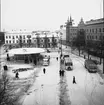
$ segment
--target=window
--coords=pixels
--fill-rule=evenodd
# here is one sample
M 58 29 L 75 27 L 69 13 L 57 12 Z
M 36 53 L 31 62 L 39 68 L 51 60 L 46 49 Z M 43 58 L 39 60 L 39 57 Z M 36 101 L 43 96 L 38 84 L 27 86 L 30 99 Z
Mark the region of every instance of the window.
M 99 32 L 101 32 L 101 28 L 99 28 Z
M 94 33 L 94 29 L 92 29 L 92 33 Z
M 8 42 L 11 43 L 11 40 Z
M 96 28 L 96 32 L 97 34 L 97 30 Z
M 8 37 L 11 38 L 11 36 Z
M 23 43 L 25 43 L 25 40 L 23 40 Z
M 8 36 L 5 37 L 8 38 Z
M 8 43 L 8 40 L 6 40 L 6 43 Z
M 14 43 L 15 43 L 14 39 L 13 42 Z
M 103 31 L 104 33 L 104 29 L 103 27 Z
M 12 37 L 14 39 L 15 39 L 13 35 Z
M 18 40 L 15 42 L 18 43 Z
M 97 40 L 97 35 L 96 38 Z
M 90 31 L 91 33 L 91 28 Z
M 23 37 L 25 40 L 25 35 Z
M 18 38 L 18 36 L 15 37 Z

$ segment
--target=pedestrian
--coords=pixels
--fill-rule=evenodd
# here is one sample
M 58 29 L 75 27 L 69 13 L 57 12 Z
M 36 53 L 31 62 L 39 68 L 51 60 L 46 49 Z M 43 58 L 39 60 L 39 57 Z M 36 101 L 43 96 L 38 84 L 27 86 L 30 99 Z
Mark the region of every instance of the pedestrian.
M 45 75 L 46 70 L 47 69 L 43 68 L 43 72 Z
M 73 84 L 76 84 L 75 76 L 73 76 Z
M 56 58 L 58 62 L 58 57 L 56 57 Z
M 59 71 L 60 76 L 62 76 L 62 70 Z
M 15 77 L 18 78 L 20 77 L 18 77 L 19 73 L 17 71 Z
M 64 72 L 66 71 L 62 70 L 62 76 L 64 76 Z

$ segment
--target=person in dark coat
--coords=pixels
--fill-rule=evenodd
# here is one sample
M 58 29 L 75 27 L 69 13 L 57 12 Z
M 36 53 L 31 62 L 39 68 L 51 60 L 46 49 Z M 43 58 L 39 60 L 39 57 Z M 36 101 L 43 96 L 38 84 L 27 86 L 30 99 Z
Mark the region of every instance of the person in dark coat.
M 47 69 L 43 68 L 43 72 L 45 75 L 46 70 Z
M 7 72 L 8 68 L 7 65 L 5 65 L 3 66 L 4 70 L 6 70 Z
M 56 57 L 56 58 L 58 62 L 58 57 Z
M 15 77 L 18 78 L 20 77 L 18 77 L 19 73 L 17 71 Z
M 66 71 L 62 70 L 62 76 L 64 76 L 64 72 Z
M 62 76 L 62 70 L 59 71 L 60 76 Z
M 76 84 L 75 76 L 73 76 L 73 84 Z

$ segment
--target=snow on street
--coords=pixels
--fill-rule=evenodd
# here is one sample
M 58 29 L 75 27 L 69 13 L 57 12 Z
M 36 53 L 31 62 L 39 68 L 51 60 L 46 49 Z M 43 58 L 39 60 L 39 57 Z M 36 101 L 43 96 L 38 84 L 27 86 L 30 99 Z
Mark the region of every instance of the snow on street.
M 16 80 L 14 81 L 15 83 L 18 82 L 18 84 L 26 81 L 23 79 L 26 79 L 33 78 L 34 81 L 33 81 L 32 85 L 30 84 L 29 90 L 24 93 L 26 94 L 22 94 L 20 101 L 22 104 L 23 105 L 103 105 L 104 101 L 104 84 L 102 79 L 98 73 L 90 73 L 85 69 L 84 64 L 85 59 L 83 58 L 70 53 L 72 51 L 69 49 L 65 49 L 64 45 L 63 47 L 64 51 L 67 51 L 70 55 L 71 58 L 73 62 L 73 69 L 74 70 L 70 71 L 65 70 L 65 74 L 64 77 L 60 77 L 59 73 L 60 67 L 60 60 L 59 58 L 57 62 L 56 58 L 58 55 L 58 58 L 60 54 L 57 52 L 46 53 L 46 55 L 50 55 L 51 59 L 50 60 L 50 65 L 48 66 L 43 66 L 38 68 L 38 67 L 33 70 L 24 71 L 19 73 L 20 80 Z M 21 67 L 23 66 L 19 64 L 15 65 L 16 64 L 10 65 L 8 73 L 11 77 L 13 77 L 15 76 L 13 72 L 11 72 L 11 70 L 17 68 L 21 66 Z M 75 76 L 77 85 L 72 83 L 73 79 L 73 76 Z M 46 68 L 46 72 L 44 75 L 43 71 L 43 68 Z M 29 65 L 22 65 L 24 66 L 28 68 Z M 31 80 L 26 80 L 28 82 Z M 19 88 L 20 84 L 18 87 Z M 25 85 L 24 83 L 23 85 Z M 28 83 L 27 84 L 28 86 Z M 22 83 L 21 85 L 22 86 Z
M 23 104 L 24 105 L 103 105 L 104 101 L 104 84 L 103 86 L 100 82 L 101 78 L 100 78 L 99 74 L 95 73 L 90 73 L 85 69 L 84 64 L 84 59 L 75 55 L 72 54 L 70 55 L 74 64 L 73 71 L 65 71 L 65 73 L 64 77 L 60 77 L 59 74 L 59 70 L 60 66 L 59 61 L 56 60 L 56 56 L 59 56 L 57 52 L 53 53 L 50 53 L 51 59 L 50 65 L 46 67 L 46 74 L 43 73 L 43 66 L 41 69 L 36 80 L 33 85 L 29 90 L 27 95 L 26 95 L 22 98 Z M 74 84 L 72 83 L 73 75 L 74 77 L 75 75 L 77 84 Z

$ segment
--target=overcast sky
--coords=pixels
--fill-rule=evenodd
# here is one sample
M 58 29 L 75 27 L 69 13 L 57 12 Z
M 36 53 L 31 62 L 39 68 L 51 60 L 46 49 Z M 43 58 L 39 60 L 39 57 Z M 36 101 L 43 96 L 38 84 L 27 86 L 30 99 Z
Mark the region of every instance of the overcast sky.
M 2 25 L 2 29 L 8 30 L 17 29 L 37 30 L 52 30 L 59 29 L 62 24 L 64 25 L 70 15 L 71 15 L 74 20 L 75 25 L 77 25 L 82 17 L 83 17 L 84 21 L 87 21 L 91 19 L 95 19 L 102 18 L 103 14 L 103 0 L 1 0 L 1 6 Z

